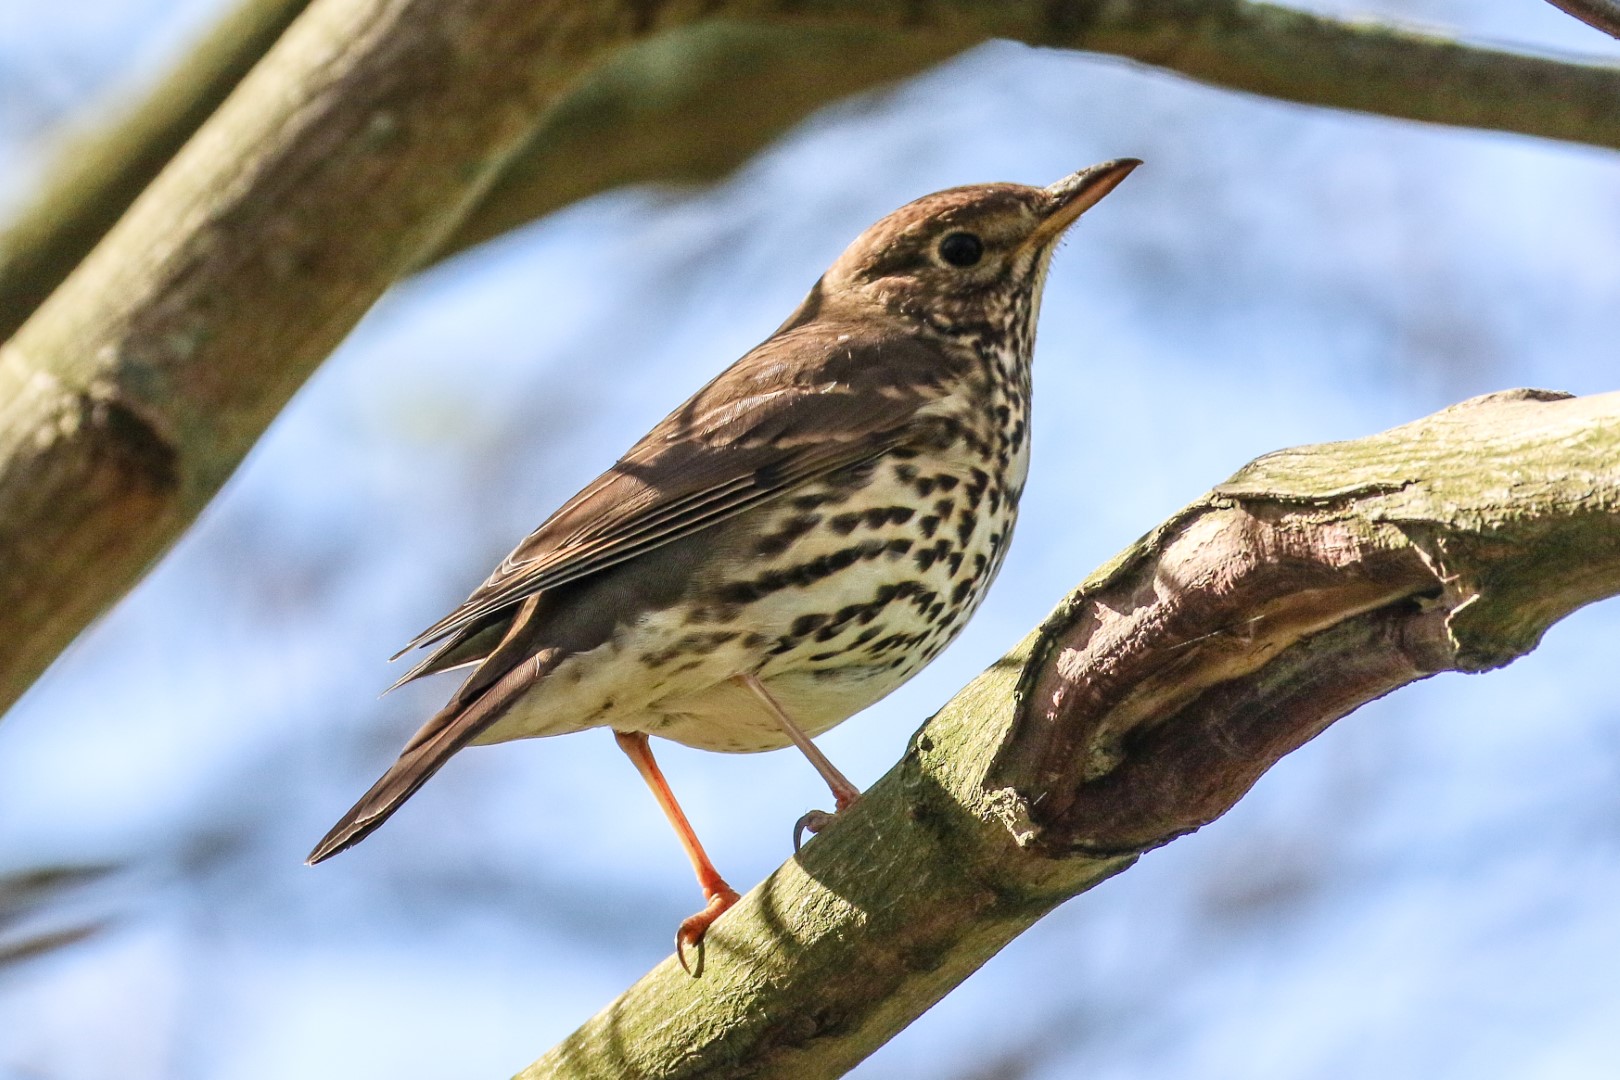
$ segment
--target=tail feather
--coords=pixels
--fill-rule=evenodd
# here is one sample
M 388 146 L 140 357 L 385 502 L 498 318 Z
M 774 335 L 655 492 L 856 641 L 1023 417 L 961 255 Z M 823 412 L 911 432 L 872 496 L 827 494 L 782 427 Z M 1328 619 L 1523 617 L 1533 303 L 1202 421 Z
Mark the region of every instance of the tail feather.
M 441 673 L 483 662 L 498 647 L 509 628 L 510 618 L 501 620 L 489 620 L 458 632 L 436 646 L 429 655 L 413 665 L 408 671 L 384 691 L 384 696 L 408 683 L 428 675 Z
M 462 747 L 486 726 L 457 723 L 451 706 L 434 717 L 424 729 L 437 726 L 440 730 L 424 738 L 418 737 L 315 847 L 306 860 L 307 865 L 315 865 L 353 846 L 379 827 Z
M 481 686 L 476 672 L 446 706 L 432 718 L 410 739 L 397 760 L 316 846 L 307 859 L 308 866 L 316 864 L 355 845 L 379 827 L 457 752 L 493 724 L 515 700 L 546 675 L 559 657 L 554 653 L 531 657 L 529 662 L 517 664 L 491 685 Z M 498 663 L 508 658 L 496 652 L 487 663 Z M 501 648 L 518 644 L 511 635 Z

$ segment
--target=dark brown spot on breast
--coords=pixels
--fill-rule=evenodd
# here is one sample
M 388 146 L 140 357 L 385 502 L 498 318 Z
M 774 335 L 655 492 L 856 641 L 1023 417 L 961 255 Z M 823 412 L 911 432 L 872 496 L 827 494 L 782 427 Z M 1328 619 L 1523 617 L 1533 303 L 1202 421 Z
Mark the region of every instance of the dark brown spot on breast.
M 866 511 L 863 517 L 864 524 L 870 528 L 878 528 L 887 523 L 901 524 L 908 520 L 914 513 L 913 508 L 901 506 L 877 508 Z
M 821 515 L 807 513 L 796 515 L 784 522 L 776 531 L 761 538 L 756 544 L 756 553 L 762 556 L 770 556 L 781 554 L 797 540 L 822 521 Z
M 971 478 L 964 490 L 970 508 L 977 509 L 989 484 L 989 475 L 982 470 L 975 468 L 971 470 Z
M 831 617 L 824 613 L 812 613 L 797 617 L 790 627 L 790 634 L 801 637 L 813 632 L 826 624 Z

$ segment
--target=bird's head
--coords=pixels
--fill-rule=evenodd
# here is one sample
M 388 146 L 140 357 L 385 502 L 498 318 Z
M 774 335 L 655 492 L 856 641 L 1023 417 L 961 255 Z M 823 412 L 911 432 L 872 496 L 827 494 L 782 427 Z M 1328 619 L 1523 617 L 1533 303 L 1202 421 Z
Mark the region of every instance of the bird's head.
M 1066 229 L 1117 185 L 1141 162 L 1127 157 L 1091 166 L 1044 188 L 1005 183 L 957 187 L 919 198 L 885 217 L 859 236 L 825 274 L 811 300 L 841 309 L 840 315 L 876 310 L 920 320 L 946 332 L 970 331 L 1005 321 L 1016 313 L 1032 320 L 1052 254 Z

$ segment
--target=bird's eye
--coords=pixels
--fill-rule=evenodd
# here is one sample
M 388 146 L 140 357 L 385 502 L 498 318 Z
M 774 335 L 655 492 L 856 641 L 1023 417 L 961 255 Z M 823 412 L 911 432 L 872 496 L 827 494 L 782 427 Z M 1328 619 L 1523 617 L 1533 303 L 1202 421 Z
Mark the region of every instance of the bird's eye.
M 983 256 L 984 247 L 980 238 L 972 233 L 959 231 L 947 234 L 939 243 L 938 251 L 941 258 L 948 264 L 961 268 L 971 267 L 979 262 Z

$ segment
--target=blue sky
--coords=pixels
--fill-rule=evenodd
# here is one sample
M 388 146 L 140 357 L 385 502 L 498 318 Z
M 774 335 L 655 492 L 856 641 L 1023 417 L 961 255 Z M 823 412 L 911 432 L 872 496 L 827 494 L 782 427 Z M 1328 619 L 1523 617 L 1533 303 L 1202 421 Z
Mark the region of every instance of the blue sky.
M 997 588 L 961 640 L 912 684 L 820 740 L 833 761 L 863 786 L 886 770 L 919 722 L 1040 619 L 1086 572 L 1255 455 L 1286 445 L 1366 435 L 1481 392 L 1529 384 L 1587 393 L 1614 388 L 1620 324 L 1620 174 L 1613 154 L 1518 137 L 1465 132 L 1281 105 L 1095 57 L 992 44 L 900 87 L 827 109 L 720 186 L 690 193 L 619 191 L 575 207 L 395 288 L 298 396 L 198 525 L 128 599 L 85 636 L 0 726 L 0 868 L 112 859 L 127 868 L 56 916 L 111 919 L 96 938 L 0 976 L 0 1077 L 506 1076 L 549 1047 L 663 955 L 697 893 L 669 829 L 605 732 L 463 753 L 373 840 L 312 871 L 301 857 L 449 690 L 441 683 L 376 698 L 393 676 L 383 659 L 465 594 L 510 546 L 687 393 L 769 332 L 852 236 L 907 199 L 950 184 L 1006 179 L 1040 184 L 1102 158 L 1134 154 L 1148 163 L 1081 225 L 1053 266 L 1038 343 L 1034 462 L 1017 538 Z M 856 1072 L 856 1076 L 1175 1078 L 1592 1078 L 1619 1061 L 1620 717 L 1613 603 L 1570 618 L 1531 657 L 1490 676 L 1437 678 L 1364 709 L 1279 765 L 1233 813 L 1057 911 Z M 0 16 L 0 198 L 17 199 L 58 141 L 164 64 L 216 9 L 212 1 L 78 0 L 69 6 L 11 5 Z M 791 824 L 824 790 L 795 753 L 726 757 L 668 747 L 660 755 L 696 826 L 735 885 L 752 885 L 788 855 Z M 1416 5 L 1417 15 L 1491 38 L 1616 56 L 1616 44 L 1530 0 Z

